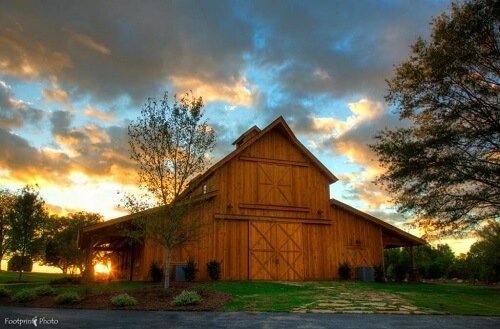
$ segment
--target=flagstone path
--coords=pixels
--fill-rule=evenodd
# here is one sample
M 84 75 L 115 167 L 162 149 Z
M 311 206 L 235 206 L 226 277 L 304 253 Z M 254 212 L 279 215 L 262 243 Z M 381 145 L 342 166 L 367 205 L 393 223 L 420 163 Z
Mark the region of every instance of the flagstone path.
M 323 291 L 314 302 L 293 309 L 292 312 L 301 313 L 322 313 L 345 314 L 418 314 L 444 314 L 435 310 L 415 306 L 397 295 L 385 292 L 377 291 L 369 291 L 353 290 L 343 286 L 335 287 L 328 287 L 316 286 L 316 288 Z M 302 283 L 293 283 L 299 285 Z

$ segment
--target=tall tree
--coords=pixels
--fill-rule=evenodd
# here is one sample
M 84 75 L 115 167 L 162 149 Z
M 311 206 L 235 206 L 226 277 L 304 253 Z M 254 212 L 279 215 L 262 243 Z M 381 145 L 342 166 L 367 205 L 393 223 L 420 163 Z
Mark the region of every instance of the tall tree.
M 44 254 L 42 260 L 42 264 L 60 268 L 65 275 L 69 269 L 78 268 L 83 273 L 85 262 L 84 251 L 80 250 L 77 245 L 78 234 L 83 227 L 99 223 L 103 221 L 102 215 L 95 213 L 81 211 L 83 212 L 71 213 L 63 217 L 53 216 L 50 218 L 47 230 L 47 239 L 44 250 Z
M 500 213 L 500 36 L 500 3 L 494 0 L 479 0 L 452 4 L 450 13 L 444 13 L 432 21 L 432 32 L 429 42 L 420 37 L 411 48 L 412 55 L 396 68 L 395 75 L 388 83 L 387 101 L 395 106 L 401 120 L 410 123 L 409 127 L 379 131 L 376 135 L 374 144 L 370 145 L 387 171 L 377 179 L 393 197 L 399 211 L 414 218 L 414 224 L 427 230 L 427 236 L 460 234 L 476 227 L 489 218 L 498 220 Z
M 131 158 L 138 164 L 138 187 L 144 193 L 138 198 L 127 194 L 124 199 L 124 206 L 134 213 L 142 211 L 149 207 L 156 206 L 155 211 L 146 216 L 139 216 L 139 220 L 135 221 L 136 226 L 144 236 L 155 241 L 166 248 L 164 289 L 169 287 L 171 254 L 172 250 L 196 239 L 201 225 L 200 221 L 192 216 L 186 220 L 187 215 L 192 209 L 193 203 L 182 197 L 182 193 L 191 179 L 204 171 L 211 161 L 207 154 L 214 149 L 216 143 L 214 132 L 203 118 L 203 100 L 188 94 L 178 99 L 175 95 L 173 105 L 169 105 L 168 95 L 166 92 L 161 100 L 150 98 L 141 111 L 141 115 L 129 125 L 128 130 Z
M 9 232 L 11 227 L 11 221 L 13 213 L 13 208 L 15 199 L 15 195 L 11 191 L 7 189 L 0 189 L 0 265 L 4 257 L 9 249 L 9 244 L 11 240 L 9 236 Z M 1 265 L 0 270 L 1 272 Z
M 45 202 L 39 193 L 37 188 L 27 184 L 16 197 L 13 208 L 13 212 L 11 220 L 11 227 L 9 234 L 11 240 L 9 245 L 11 252 L 17 254 L 23 259 L 29 258 L 34 259 L 39 258 L 43 250 L 44 242 L 43 235 L 48 215 L 45 208 Z M 19 280 L 21 280 L 23 270 L 19 270 Z

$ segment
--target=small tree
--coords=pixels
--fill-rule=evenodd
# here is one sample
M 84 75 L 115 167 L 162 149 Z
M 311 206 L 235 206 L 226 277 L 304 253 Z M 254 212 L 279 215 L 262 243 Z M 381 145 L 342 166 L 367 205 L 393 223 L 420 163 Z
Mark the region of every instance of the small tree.
M 11 223 L 11 227 L 9 235 L 11 240 L 10 245 L 11 252 L 15 253 L 22 258 L 28 258 L 35 259 L 40 257 L 44 245 L 43 232 L 48 218 L 45 208 L 45 203 L 38 191 L 34 186 L 26 185 L 16 197 L 13 207 L 13 211 Z M 20 281 L 22 276 L 23 271 L 21 269 L 18 280 Z
M 11 224 L 15 199 L 15 195 L 11 191 L 7 189 L 0 189 L 0 272 L 1 270 L 1 263 L 4 257 L 7 253 L 9 249 L 9 244 L 11 240 L 9 236 L 9 232 L 11 228 Z
M 138 218 L 134 221 L 136 232 L 128 231 L 133 238 L 150 238 L 165 247 L 166 251 L 164 288 L 169 288 L 171 255 L 172 250 L 197 239 L 201 223 L 195 216 L 199 205 L 192 202 L 183 195 L 189 181 L 198 174 L 202 173 L 209 164 L 210 160 L 207 154 L 216 146 L 214 132 L 203 119 L 203 98 L 196 98 L 191 95 L 186 95 L 179 100 L 174 95 L 174 103 L 171 107 L 168 102 L 168 94 L 164 93 L 163 100 L 149 99 L 141 111 L 140 117 L 130 123 L 128 130 L 131 159 L 138 164 L 138 186 L 142 193 L 139 197 L 128 194 L 123 198 L 123 206 L 133 213 L 138 213 Z M 146 213 L 139 213 L 151 207 L 157 207 L 155 211 Z

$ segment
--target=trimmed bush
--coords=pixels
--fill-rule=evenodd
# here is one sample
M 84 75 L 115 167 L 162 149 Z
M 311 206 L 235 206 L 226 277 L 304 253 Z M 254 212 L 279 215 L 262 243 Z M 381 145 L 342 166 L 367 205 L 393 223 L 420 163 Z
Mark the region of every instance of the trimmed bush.
M 11 295 L 11 291 L 7 288 L 3 286 L 0 286 L 0 297 L 6 297 Z
M 72 277 L 68 276 L 66 276 L 64 277 L 58 278 L 50 280 L 50 284 L 81 284 L 81 277 L 77 276 Z
M 71 282 L 71 278 L 69 277 L 60 277 L 62 278 L 58 278 L 50 280 L 50 284 L 66 284 Z
M 213 281 L 217 281 L 220 279 L 221 273 L 221 263 L 215 260 L 213 260 L 207 263 L 207 271 L 209 276 Z
M 349 262 L 345 261 L 347 262 L 341 263 L 339 265 L 338 273 L 340 277 L 340 278 L 346 280 L 350 278 L 351 276 L 352 270 L 350 265 Z
M 188 291 L 184 290 L 182 293 L 174 297 L 173 301 L 171 303 L 172 306 L 178 306 L 195 305 L 200 303 L 201 302 L 201 298 L 199 294 L 197 292 L 193 291 Z
M 34 289 L 23 289 L 19 291 L 12 296 L 12 299 L 14 302 L 23 303 L 36 299 L 37 295 L 37 294 Z
M 39 296 L 54 295 L 56 292 L 57 291 L 53 288 L 47 285 L 43 285 L 45 286 L 41 286 L 37 287 L 34 289 L 37 295 Z
M 123 307 L 126 306 L 132 306 L 137 305 L 137 300 L 131 296 L 126 293 L 121 293 L 121 294 L 111 297 L 111 303 L 115 306 Z
M 164 270 L 161 263 L 159 261 L 155 261 L 150 264 L 149 275 L 150 280 L 157 283 L 162 281 L 162 280 L 164 276 Z
M 64 292 L 55 297 L 55 303 L 58 304 L 70 304 L 79 303 L 82 299 L 77 292 Z
M 382 283 L 380 282 L 385 282 L 385 275 L 384 266 L 381 264 L 376 264 L 378 265 L 374 265 L 374 281 L 377 282 Z
M 183 268 L 186 281 L 190 282 L 194 281 L 196 277 L 196 272 L 197 274 L 198 270 L 194 261 L 192 258 L 190 258 L 187 263 L 186 267 Z

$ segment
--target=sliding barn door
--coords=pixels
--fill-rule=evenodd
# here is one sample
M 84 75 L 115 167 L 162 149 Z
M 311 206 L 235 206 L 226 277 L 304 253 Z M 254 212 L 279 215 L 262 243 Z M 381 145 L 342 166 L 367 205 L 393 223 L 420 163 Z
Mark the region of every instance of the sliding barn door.
M 249 222 L 249 252 L 250 280 L 302 280 L 304 276 L 303 261 L 302 223 L 251 222 Z

